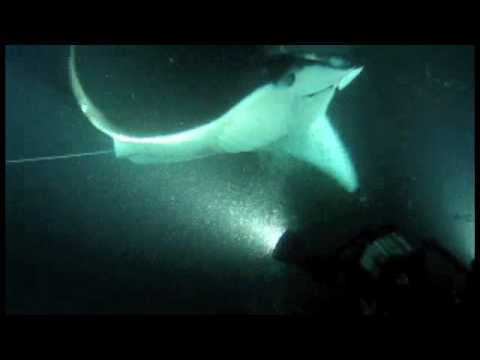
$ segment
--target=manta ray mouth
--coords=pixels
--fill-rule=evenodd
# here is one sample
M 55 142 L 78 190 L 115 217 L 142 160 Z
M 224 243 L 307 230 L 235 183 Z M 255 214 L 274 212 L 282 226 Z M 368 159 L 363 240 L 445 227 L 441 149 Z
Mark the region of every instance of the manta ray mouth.
M 335 87 L 334 85 L 330 85 L 318 91 L 308 94 L 304 95 L 304 97 L 312 98 L 316 96 L 329 90 L 333 90 Z

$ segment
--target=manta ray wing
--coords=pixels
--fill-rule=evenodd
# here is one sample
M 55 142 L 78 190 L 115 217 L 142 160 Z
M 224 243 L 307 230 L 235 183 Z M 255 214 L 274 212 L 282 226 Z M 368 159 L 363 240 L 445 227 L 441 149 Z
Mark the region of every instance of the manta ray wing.
M 116 157 L 127 158 L 134 162 L 144 164 L 188 161 L 223 153 L 232 153 L 252 151 L 276 141 L 287 133 L 285 119 L 289 113 L 290 97 L 289 92 L 269 84 L 261 87 L 241 101 L 223 116 L 202 126 L 172 135 L 144 137 L 131 136 L 115 126 L 94 104 L 86 94 L 79 80 L 75 64 L 75 49 L 72 45 L 69 62 L 69 72 L 72 89 L 82 111 L 91 123 L 98 129 L 113 139 Z
M 358 187 L 357 178 L 349 156 L 326 114 L 329 105 L 337 89 L 343 89 L 360 74 L 363 68 L 337 69 L 317 64 L 309 64 L 302 67 L 296 67 L 287 74 L 292 81 L 284 82 L 282 86 L 272 83 L 259 87 L 219 118 L 199 127 L 171 135 L 142 137 L 132 136 L 117 128 L 93 103 L 86 94 L 79 80 L 75 65 L 75 50 L 72 45 L 69 62 L 69 72 L 72 89 L 81 109 L 90 122 L 98 129 L 113 139 L 115 153 L 118 158 L 127 158 L 136 163 L 154 163 L 187 161 L 223 153 L 232 153 L 267 150 L 281 154 L 288 154 L 296 158 L 309 163 L 333 177 L 346 190 L 352 192 Z
M 353 192 L 357 190 L 358 186 L 358 182 L 356 173 L 349 155 L 346 149 L 332 125 L 330 120 L 327 115 L 324 113 L 318 115 L 316 119 L 306 128 L 294 133 L 283 140 L 276 145 L 278 151 L 283 151 L 296 158 L 311 164 L 330 176 L 340 184 L 343 188 L 349 192 Z
M 255 151 L 271 144 L 284 137 L 288 134 L 290 125 L 294 116 L 293 110 L 294 98 L 291 93 L 287 89 L 270 84 L 260 88 L 242 101 L 229 112 L 225 116 L 221 127 L 216 138 L 216 145 L 224 152 L 233 153 Z

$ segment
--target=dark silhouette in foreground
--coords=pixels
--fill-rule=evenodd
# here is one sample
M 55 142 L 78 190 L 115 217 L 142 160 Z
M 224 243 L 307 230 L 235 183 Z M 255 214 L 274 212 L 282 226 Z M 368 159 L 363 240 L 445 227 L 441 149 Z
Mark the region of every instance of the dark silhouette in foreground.
M 312 299 L 302 306 L 305 313 L 341 316 L 372 315 L 390 317 L 400 316 L 457 315 L 471 313 L 473 301 L 474 263 L 469 271 L 433 239 L 407 239 L 396 226 L 387 225 L 367 228 L 349 239 L 338 241 L 341 245 L 327 254 L 311 256 L 301 252 L 302 244 L 316 235 L 314 230 L 299 232 L 286 232 L 279 241 L 273 255 L 276 260 L 296 266 L 308 273 L 321 289 L 328 293 L 320 299 Z

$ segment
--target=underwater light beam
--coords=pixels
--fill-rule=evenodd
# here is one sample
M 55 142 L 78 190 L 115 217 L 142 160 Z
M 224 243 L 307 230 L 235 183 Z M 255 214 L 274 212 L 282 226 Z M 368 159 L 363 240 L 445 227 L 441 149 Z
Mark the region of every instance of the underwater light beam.
M 5 161 L 9 164 L 57 160 L 114 153 L 117 158 L 125 158 L 137 164 L 149 164 L 183 162 L 221 154 L 232 154 L 246 152 L 268 152 L 282 156 L 295 158 L 310 164 L 332 178 L 347 192 L 355 192 L 358 187 L 357 176 L 349 155 L 327 114 L 328 108 L 336 93 L 349 85 L 362 72 L 363 67 L 340 67 L 341 63 L 335 62 L 326 63 L 313 58 L 297 57 L 294 63 L 278 79 L 258 87 L 218 118 L 212 120 L 204 125 L 171 135 L 153 134 L 143 137 L 139 137 L 121 128 L 97 107 L 87 95 L 80 81 L 75 64 L 75 47 L 71 45 L 68 68 L 72 91 L 82 112 L 91 124 L 113 140 L 113 150 L 19 159 Z M 231 219 L 235 228 L 239 226 L 249 241 L 260 240 L 266 252 L 272 251 L 286 228 L 278 216 L 254 216 L 250 213 L 239 222 L 237 216 Z
M 272 253 L 281 237 L 287 229 L 286 226 L 279 225 L 273 224 L 262 224 L 253 229 L 252 228 L 252 232 L 257 234 L 258 238 L 262 241 L 262 244 L 268 254 Z M 251 225 L 255 227 L 255 224 Z

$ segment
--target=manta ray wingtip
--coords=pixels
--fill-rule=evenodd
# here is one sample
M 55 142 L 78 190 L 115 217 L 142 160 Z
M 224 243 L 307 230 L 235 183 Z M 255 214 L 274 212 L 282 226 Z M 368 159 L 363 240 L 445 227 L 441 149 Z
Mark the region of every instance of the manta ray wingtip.
M 338 86 L 338 90 L 342 90 L 346 87 L 363 71 L 364 67 L 365 66 L 361 66 L 352 69 L 342 78 Z

